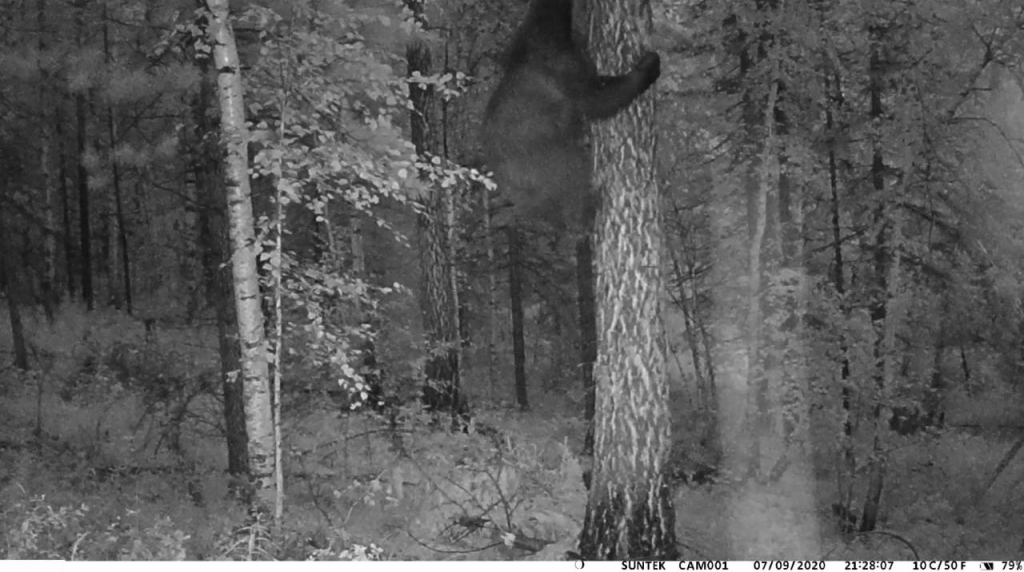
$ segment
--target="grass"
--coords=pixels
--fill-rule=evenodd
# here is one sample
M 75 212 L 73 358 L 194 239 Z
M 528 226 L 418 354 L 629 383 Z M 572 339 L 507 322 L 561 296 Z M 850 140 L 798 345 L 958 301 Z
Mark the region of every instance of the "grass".
M 283 530 L 273 531 L 267 522 L 252 521 L 230 492 L 217 396 L 215 338 L 209 329 L 160 327 L 154 340 L 137 321 L 112 313 L 86 313 L 71 306 L 62 312 L 55 327 L 29 322 L 34 371 L 24 374 L 0 365 L 0 528 L 0 557 L 17 558 L 160 560 L 187 559 L 556 559 L 575 547 L 587 501 L 577 457 L 584 430 L 572 392 L 534 394 L 535 409 L 525 414 L 477 399 L 476 419 L 501 431 L 501 445 L 481 434 L 455 435 L 430 429 L 428 417 L 411 407 L 406 410 L 400 450 L 382 420 L 367 414 L 343 412 L 325 395 L 285 400 L 287 506 Z M 923 559 L 1020 559 L 1022 518 L 1013 508 L 1022 502 L 1023 461 L 1016 459 L 983 495 L 982 489 L 1016 434 L 948 430 L 938 435 L 893 440 L 880 527 L 896 534 L 841 535 L 828 510 L 835 497 L 834 475 L 798 461 L 775 486 L 729 480 L 729 466 L 741 467 L 739 440 L 728 439 L 723 481 L 713 486 L 676 488 L 677 532 L 685 558 L 911 559 L 908 541 Z M 963 424 L 998 424 L 1016 414 L 1009 394 L 974 396 L 957 409 Z M 508 533 L 544 541 L 538 554 L 517 546 Z M 184 396 L 194 394 L 180 423 L 172 422 Z M 42 433 L 36 435 L 37 416 L 41 411 Z M 0 351 L 11 346 L 2 333 Z

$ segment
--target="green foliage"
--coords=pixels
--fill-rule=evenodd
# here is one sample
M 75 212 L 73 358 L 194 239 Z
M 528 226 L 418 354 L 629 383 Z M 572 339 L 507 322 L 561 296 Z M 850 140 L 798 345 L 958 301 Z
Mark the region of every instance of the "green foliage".
M 1 516 L 6 530 L 3 557 L 15 559 L 116 560 L 186 560 L 185 544 L 190 537 L 178 529 L 168 516 L 158 518 L 148 526 L 128 525 L 126 521 L 138 521 L 108 514 L 94 515 L 90 507 L 84 504 L 76 506 L 63 505 L 55 507 L 42 496 L 16 500 Z
M 351 257 L 365 254 L 349 253 L 339 244 L 357 216 L 381 228 L 392 229 L 386 209 L 405 203 L 414 179 L 414 155 L 401 130 L 399 118 L 406 112 L 406 82 L 393 71 L 394 56 L 366 41 L 362 33 L 370 23 L 396 27 L 400 24 L 365 13 L 335 14 L 301 2 L 290 5 L 287 17 L 268 8 L 252 7 L 241 17 L 243 22 L 259 31 L 259 57 L 245 79 L 256 153 L 253 164 L 258 200 L 276 205 L 280 211 L 259 217 L 258 230 L 263 247 L 264 281 L 269 291 L 277 290 L 285 304 L 285 347 L 290 359 L 300 360 L 334 382 L 363 393 L 363 373 L 351 365 L 377 333 L 366 321 L 367 313 L 373 313 L 378 300 L 396 289 L 368 284 L 365 277 L 349 270 Z M 275 251 L 279 223 L 283 231 L 284 252 Z
M 415 442 L 412 452 L 418 461 L 414 470 L 431 485 L 425 498 L 416 499 L 422 508 L 413 530 L 417 537 L 430 538 L 433 546 L 479 551 L 498 546 L 510 548 L 517 546 L 517 539 L 539 539 L 549 542 L 576 537 L 582 521 L 585 492 L 579 462 L 564 444 L 554 444 L 553 454 L 548 454 L 537 444 L 523 442 L 521 436 L 507 435 L 500 444 L 476 435 L 457 437 L 455 450 L 442 448 L 437 442 L 439 435 Z
M 343 21 L 295 4 L 298 20 L 289 23 L 271 10 L 254 8 L 246 17 L 261 30 L 261 54 L 257 65 L 247 77 L 249 104 L 255 127 L 267 136 L 260 140 L 254 164 L 255 175 L 274 177 L 274 183 L 286 204 L 299 203 L 321 217 L 331 201 L 339 201 L 367 213 L 384 198 L 402 199 L 400 180 L 410 174 L 412 155 L 393 119 L 405 106 L 405 84 L 381 58 L 385 55 L 366 48 L 355 22 Z
M 81 529 L 81 522 L 88 508 L 84 505 L 76 508 L 65 506 L 55 509 L 46 502 L 44 497 L 38 497 L 14 504 L 4 515 L 5 520 L 13 525 L 5 528 L 9 531 L 6 538 L 7 552 L 4 557 L 15 559 L 65 559 L 74 560 L 78 554 L 79 541 L 86 536 Z
M 286 428 L 292 445 L 290 469 L 291 503 L 316 505 L 330 525 L 317 545 L 324 549 L 316 558 L 334 558 L 338 549 L 370 539 L 405 558 L 437 559 L 441 550 L 464 550 L 478 558 L 511 557 L 530 553 L 511 547 L 530 538 L 563 545 L 574 542 L 581 526 L 586 495 L 580 464 L 567 443 L 536 441 L 511 428 L 508 433 L 493 427 L 512 425 L 498 415 L 477 409 L 470 435 L 434 429 L 432 416 L 414 407 L 403 408 L 395 430 L 365 415 L 346 414 L 340 422 L 333 416 L 309 411 Z M 386 545 L 368 532 L 378 523 L 386 530 L 399 526 L 418 540 L 410 544 L 400 538 Z M 541 433 L 547 437 L 562 426 L 550 422 Z
M 379 561 L 384 550 L 372 543 L 367 546 L 359 544 L 354 544 L 339 553 L 338 559 L 348 561 Z
M 254 518 L 250 518 L 248 523 L 241 526 L 231 527 L 221 535 L 217 542 L 217 549 L 220 558 L 228 560 L 273 560 L 277 549 L 272 538 L 270 524 L 264 514 L 256 514 Z
M 133 539 L 130 551 L 124 558 L 130 560 L 148 560 L 171 561 L 186 560 L 186 553 L 184 544 L 190 537 L 176 527 L 169 517 L 160 517 L 149 527 L 142 530 L 138 538 Z

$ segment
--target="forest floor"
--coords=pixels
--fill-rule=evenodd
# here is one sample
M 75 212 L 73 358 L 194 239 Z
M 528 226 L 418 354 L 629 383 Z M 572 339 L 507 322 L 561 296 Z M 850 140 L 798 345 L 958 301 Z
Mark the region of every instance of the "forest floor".
M 110 338 L 124 335 L 124 324 L 99 329 L 114 333 L 71 347 L 34 336 L 35 358 L 36 371 L 21 373 L 3 361 L 0 373 L 0 558 L 149 559 L 560 559 L 573 548 L 583 520 L 587 496 L 577 455 L 584 431 L 578 404 L 564 392 L 535 393 L 531 412 L 512 411 L 506 403 L 475 400 L 475 418 L 483 430 L 458 435 L 430 427 L 429 416 L 410 406 L 396 431 L 375 414 L 343 412 L 328 396 L 305 392 L 284 401 L 286 496 L 281 530 L 266 522 L 251 523 L 234 496 L 226 465 L 218 401 L 209 381 L 215 371 L 209 355 L 196 356 L 196 333 L 185 330 L 161 340 L 162 350 L 136 355 L 139 331 L 129 341 Z M 837 496 L 834 472 L 813 467 L 820 454 L 794 463 L 779 482 L 769 485 L 735 480 L 724 470 L 716 484 L 676 486 L 677 534 L 683 556 L 692 559 L 1018 559 L 1024 556 L 1024 516 L 1017 509 L 1024 500 L 1024 458 L 1013 458 L 990 484 L 997 467 L 1023 432 L 993 427 L 1011 424 L 1005 419 L 980 419 L 965 412 L 947 429 L 892 440 L 878 532 L 843 536 L 830 508 Z M 0 338 L 0 355 L 9 357 L 7 340 Z

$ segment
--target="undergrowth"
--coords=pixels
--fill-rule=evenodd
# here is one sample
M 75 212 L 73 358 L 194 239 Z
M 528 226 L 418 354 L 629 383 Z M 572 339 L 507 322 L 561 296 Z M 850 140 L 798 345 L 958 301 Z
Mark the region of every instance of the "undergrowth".
M 89 321 L 69 312 L 56 327 L 32 326 L 33 372 L 0 372 L 0 410 L 6 421 L 0 434 L 0 558 L 88 560 L 221 560 L 559 559 L 575 547 L 587 504 L 578 454 L 583 428 L 575 414 L 562 417 L 553 409 L 524 414 L 477 402 L 472 430 L 467 434 L 438 430 L 431 415 L 414 403 L 403 404 L 394 419 L 348 408 L 323 395 L 286 385 L 284 398 L 286 512 L 280 530 L 262 515 L 250 515 L 232 493 L 233 478 L 227 473 L 213 331 L 167 328 L 148 336 L 140 323 L 99 314 Z M 1019 555 L 1020 540 L 1007 532 L 1019 519 L 999 498 L 1020 496 L 1019 462 L 987 491 L 988 474 L 978 468 L 996 466 L 1010 444 L 949 431 L 895 444 L 880 524 L 911 542 L 923 558 L 961 559 L 996 554 L 1011 558 Z M 677 490 L 677 529 L 683 553 L 692 558 L 769 557 L 910 558 L 906 545 L 883 535 L 842 537 L 831 527 L 827 510 L 831 478 L 795 470 L 775 488 L 729 483 Z

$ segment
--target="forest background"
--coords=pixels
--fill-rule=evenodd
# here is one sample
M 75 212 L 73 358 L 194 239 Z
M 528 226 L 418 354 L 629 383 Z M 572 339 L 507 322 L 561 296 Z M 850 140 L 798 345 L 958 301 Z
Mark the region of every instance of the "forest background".
M 252 439 L 274 439 L 274 431 L 252 434 L 237 378 L 248 356 L 239 352 L 232 285 L 222 124 L 206 13 L 193 2 L 4 0 L 0 7 L 0 276 L 6 328 L 0 339 L 0 493 L 6 558 L 557 558 L 575 545 L 587 501 L 589 377 L 585 287 L 590 234 L 571 223 L 573 204 L 540 211 L 488 183 L 480 156 L 479 126 L 508 41 L 526 6 L 493 0 L 236 2 L 230 5 L 242 74 L 263 318 L 280 396 L 272 399 L 286 487 L 275 519 L 254 521 L 238 499 L 260 494 L 247 479 Z M 663 308 L 673 435 L 669 464 L 680 551 L 693 558 L 1016 558 L 1021 554 L 1021 400 L 1024 138 L 1024 7 L 1009 0 L 889 2 L 746 0 L 726 3 L 655 1 L 652 47 L 662 55 L 655 121 L 664 237 Z M 468 431 L 448 432 L 419 402 L 427 382 L 458 386 L 459 398 L 426 403 L 465 416 Z

